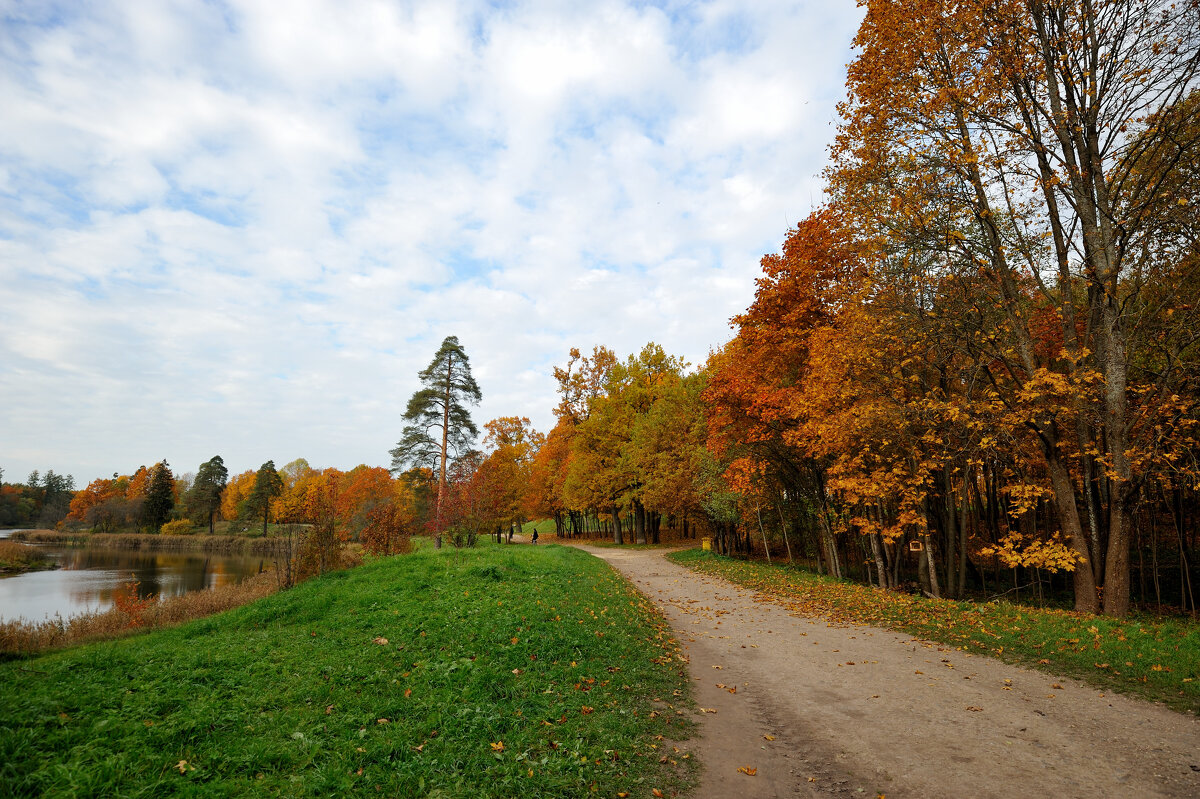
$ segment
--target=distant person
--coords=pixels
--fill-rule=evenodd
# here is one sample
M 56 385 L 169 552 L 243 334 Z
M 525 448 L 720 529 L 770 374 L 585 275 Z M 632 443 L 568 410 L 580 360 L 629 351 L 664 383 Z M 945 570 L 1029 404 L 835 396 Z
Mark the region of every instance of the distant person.
M 532 542 L 535 546 L 539 536 L 535 527 L 532 532 Z
M 508 532 L 508 543 L 512 544 L 513 534 L 513 530 L 511 526 Z

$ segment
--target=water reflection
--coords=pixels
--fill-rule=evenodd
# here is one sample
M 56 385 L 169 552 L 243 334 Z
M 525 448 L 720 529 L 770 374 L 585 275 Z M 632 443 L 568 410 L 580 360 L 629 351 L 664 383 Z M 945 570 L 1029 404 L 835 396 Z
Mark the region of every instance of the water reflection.
M 64 617 L 84 611 L 108 609 L 113 603 L 113 593 L 131 581 L 139 582 L 138 593 L 142 598 L 151 594 L 166 597 L 236 583 L 271 566 L 270 561 L 262 557 L 215 555 L 200 553 L 163 553 L 87 548 L 40 547 L 61 566 L 58 570 L 28 573 L 0 579 L 0 619 L 40 620 L 58 613 Z

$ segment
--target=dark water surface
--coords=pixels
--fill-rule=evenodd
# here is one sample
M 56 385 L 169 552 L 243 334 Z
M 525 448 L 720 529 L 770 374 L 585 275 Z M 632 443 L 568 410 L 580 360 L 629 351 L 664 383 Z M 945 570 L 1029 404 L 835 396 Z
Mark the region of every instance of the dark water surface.
M 55 570 L 25 573 L 0 579 L 0 620 L 22 618 L 28 621 L 40 621 L 57 613 L 65 617 L 86 611 L 105 610 L 113 605 L 113 592 L 132 580 L 141 582 L 137 590 L 140 596 L 151 594 L 166 597 L 236 583 L 271 566 L 271 561 L 261 556 L 213 555 L 195 552 L 154 552 L 54 546 L 39 546 L 61 567 Z

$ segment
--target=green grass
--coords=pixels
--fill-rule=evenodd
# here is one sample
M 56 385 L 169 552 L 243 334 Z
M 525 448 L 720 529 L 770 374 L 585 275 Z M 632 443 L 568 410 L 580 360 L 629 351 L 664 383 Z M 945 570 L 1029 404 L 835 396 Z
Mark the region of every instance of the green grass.
M 825 615 L 844 623 L 873 625 L 897 630 L 925 639 L 1031 666 L 1058 675 L 1074 677 L 1102 689 L 1122 692 L 1161 702 L 1178 710 L 1200 713 L 1200 623 L 1177 618 L 1133 617 L 1123 620 L 1052 609 L 1039 609 L 1002 602 L 980 603 L 934 599 L 878 589 L 778 565 L 737 560 L 694 549 L 668 555 L 671 560 L 698 571 L 719 576 L 772 595 L 788 607 L 801 613 Z
M 524 522 L 518 532 L 524 534 L 529 535 L 536 528 L 539 534 L 539 541 L 549 537 L 554 537 L 555 527 L 555 522 L 551 517 L 537 520 Z
M 671 745 L 689 734 L 691 702 L 686 672 L 665 622 L 642 596 L 600 561 L 568 547 L 482 547 L 472 551 L 424 548 L 411 555 L 375 561 L 351 571 L 335 573 L 230 612 L 139 638 L 89 645 L 29 660 L 0 663 L 0 785 L 12 796 L 235 796 L 560 797 L 671 794 L 693 781 L 695 766 Z

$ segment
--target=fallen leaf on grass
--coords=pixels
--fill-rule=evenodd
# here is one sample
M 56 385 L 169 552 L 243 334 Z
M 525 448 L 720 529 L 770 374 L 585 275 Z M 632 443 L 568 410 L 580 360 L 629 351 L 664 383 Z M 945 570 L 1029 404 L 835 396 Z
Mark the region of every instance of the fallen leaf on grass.
M 374 643 L 381 646 L 389 644 L 389 640 L 384 637 L 375 637 L 373 640 Z
M 494 751 L 499 752 L 503 751 L 505 747 L 503 741 L 499 741 L 490 744 L 491 749 Z
M 412 689 L 410 688 L 406 688 L 404 692 L 405 699 L 406 698 L 410 698 L 412 694 Z
M 660 789 L 654 788 L 652 791 L 653 796 L 659 799 L 664 796 Z
M 745 774 L 748 776 L 755 776 L 757 771 L 756 767 L 742 766 L 737 769 L 738 772 Z
M 180 760 L 176 766 L 181 775 L 185 773 L 187 769 L 187 760 Z
M 594 711 L 594 707 L 586 706 L 587 705 L 581 707 L 581 713 L 585 715 L 590 714 Z

